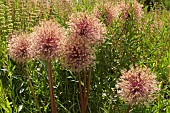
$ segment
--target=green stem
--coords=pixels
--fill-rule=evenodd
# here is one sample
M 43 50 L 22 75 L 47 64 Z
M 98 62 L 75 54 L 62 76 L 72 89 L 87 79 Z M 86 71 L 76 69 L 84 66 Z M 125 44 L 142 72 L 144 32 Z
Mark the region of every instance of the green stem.
M 39 112 L 40 113 L 42 113 L 40 108 L 38 100 L 37 100 L 35 92 L 30 78 L 28 70 L 28 65 L 26 65 L 26 71 L 29 82 L 30 88 L 31 91 L 34 99 L 38 108 Z
M 54 91 L 52 79 L 52 65 L 51 60 L 48 60 L 48 77 L 49 83 L 50 93 L 50 97 L 51 105 L 52 113 L 57 113 L 55 100 Z

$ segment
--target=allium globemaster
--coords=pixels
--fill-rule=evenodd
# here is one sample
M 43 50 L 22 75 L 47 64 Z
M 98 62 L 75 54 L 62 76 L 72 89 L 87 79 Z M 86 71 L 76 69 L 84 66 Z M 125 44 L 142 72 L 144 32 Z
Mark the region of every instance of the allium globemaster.
M 106 33 L 106 29 L 105 27 L 100 21 L 100 20 L 93 15 L 89 15 L 85 12 L 77 12 L 79 13 L 72 14 L 70 17 L 70 21 L 68 23 L 70 27 L 70 30 L 69 31 L 71 34 L 78 35 L 77 39 L 78 38 L 82 38 L 86 44 L 91 45 L 89 46 L 93 46 L 100 43 L 104 41 L 104 36 L 102 36 Z
M 138 23 L 143 16 L 144 14 L 142 7 L 142 5 L 140 4 L 135 0 L 132 2 L 133 12 L 134 18 L 137 23 Z
M 61 50 L 62 41 L 64 37 L 64 31 L 60 26 L 59 24 L 52 21 L 53 20 L 46 21 L 48 20 L 45 20 L 41 22 L 39 26 L 35 27 L 33 31 L 34 31 L 31 35 L 31 52 L 33 57 L 36 58 L 45 60 L 52 59 L 59 57 Z
M 134 19 L 136 23 L 139 23 L 140 19 L 142 18 L 143 14 L 144 13 L 142 9 L 142 5 L 141 5 L 135 0 L 133 1 L 131 2 L 133 3 L 127 3 L 124 1 L 117 2 L 119 3 L 116 5 L 116 6 L 118 10 L 119 14 L 119 17 L 121 21 L 125 21 L 130 19 L 131 17 L 129 16 L 133 16 L 133 20 Z
M 101 17 L 106 25 L 110 25 L 112 22 L 118 18 L 119 14 L 117 7 L 114 6 L 116 5 L 111 2 L 107 2 L 103 4 L 99 4 L 94 8 L 94 12 L 97 18 L 99 18 L 100 19 Z
M 19 62 L 27 62 L 30 58 L 30 51 L 29 53 L 30 49 L 30 44 L 28 39 L 28 35 L 27 33 L 23 33 L 21 34 L 14 34 L 10 37 L 12 38 L 9 38 L 8 43 L 8 48 L 7 48 L 10 59 L 11 57 L 14 61 Z
M 93 52 L 92 48 L 91 48 L 85 44 L 85 43 L 82 38 L 75 35 L 73 35 L 69 37 L 70 38 L 66 40 L 63 47 L 64 62 L 64 66 L 67 68 L 72 70 L 73 71 L 81 71 L 81 70 L 86 68 L 87 67 L 91 64 L 93 64 L 94 56 L 93 57 Z
M 126 101 L 131 105 L 135 104 L 136 103 L 140 104 L 142 101 L 142 103 L 146 103 L 153 100 L 153 94 L 160 90 L 157 88 L 158 82 L 156 80 L 156 75 L 152 73 L 151 72 L 149 68 L 145 67 L 141 68 L 138 66 L 136 66 L 136 68 L 131 67 L 129 71 L 125 70 L 122 70 L 122 75 L 119 80 L 116 86 L 116 87 L 121 90 L 118 92 L 121 97 L 124 101 Z

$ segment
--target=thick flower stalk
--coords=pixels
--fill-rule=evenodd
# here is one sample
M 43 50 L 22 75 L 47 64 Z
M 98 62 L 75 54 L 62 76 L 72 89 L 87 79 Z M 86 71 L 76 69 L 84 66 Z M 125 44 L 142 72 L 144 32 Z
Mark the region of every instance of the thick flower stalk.
M 85 12 L 77 12 L 79 13 L 72 14 L 70 17 L 70 21 L 68 23 L 70 27 L 69 31 L 71 34 L 78 35 L 77 38 L 82 38 L 86 44 L 94 46 L 95 45 L 100 43 L 104 41 L 104 36 L 102 36 L 106 33 L 106 29 L 105 27 L 96 16 L 92 15 L 89 15 Z
M 48 62 L 48 66 L 47 64 L 48 70 L 48 76 L 50 91 L 50 97 L 51 103 L 52 113 L 57 113 L 55 100 L 54 93 L 52 77 L 52 60 L 58 58 L 60 56 L 62 45 L 62 41 L 64 38 L 64 32 L 63 30 L 58 23 L 56 23 L 51 20 L 48 21 L 44 20 L 44 21 L 40 23 L 40 25 L 34 28 L 33 31 L 34 31 L 31 35 L 31 44 L 32 42 L 31 48 L 31 52 L 34 58 L 44 60 Z
M 25 62 L 29 60 L 30 60 L 30 51 L 29 53 L 30 49 L 29 51 L 30 44 L 28 38 L 28 34 L 24 33 L 19 35 L 18 34 L 14 34 L 10 37 L 12 38 L 9 38 L 8 43 L 8 48 L 7 48 L 10 59 L 11 57 L 14 61 L 19 62 Z
M 127 102 L 130 104 L 128 105 L 138 104 L 148 102 L 154 99 L 153 96 L 154 93 L 158 91 L 158 86 L 157 88 L 158 82 L 154 79 L 156 79 L 156 75 L 152 73 L 151 72 L 149 68 L 145 67 L 141 68 L 138 66 L 136 66 L 136 68 L 131 67 L 129 71 L 125 70 L 122 70 L 122 75 L 119 80 L 116 86 L 116 87 L 121 90 L 118 92 L 122 99 Z

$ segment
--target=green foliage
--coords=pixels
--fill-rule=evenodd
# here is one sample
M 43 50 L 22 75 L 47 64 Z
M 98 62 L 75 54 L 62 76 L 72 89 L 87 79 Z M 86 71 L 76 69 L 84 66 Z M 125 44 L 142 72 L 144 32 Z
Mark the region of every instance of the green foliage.
M 10 104 L 7 98 L 6 96 L 5 98 L 5 95 L 4 90 L 2 86 L 2 82 L 0 80 L 0 93 L 1 91 L 0 96 L 0 103 L 1 101 L 0 106 L 0 111 L 3 112 L 4 110 L 4 113 L 12 113 L 12 107 L 11 109 Z
M 143 65 L 143 64 L 151 68 L 152 72 L 156 73 L 158 81 L 159 81 L 161 90 L 154 102 L 142 107 L 135 106 L 131 109 L 131 113 L 169 113 L 170 111 L 170 57 L 170 13 L 165 9 L 159 9 L 159 8 L 150 12 L 145 12 L 145 16 L 143 18 L 142 23 L 136 25 L 132 16 L 130 21 L 122 23 L 118 20 L 114 21 L 111 25 L 107 26 L 106 41 L 100 46 L 96 48 L 96 58 L 95 63 L 93 66 L 91 80 L 91 90 L 87 110 L 88 113 L 124 113 L 128 106 L 117 96 L 117 89 L 114 88 L 117 80 L 121 74 L 121 70 L 125 68 L 128 69 L 130 65 L 134 65 L 136 64 Z M 71 13 L 79 11 L 92 11 L 95 5 L 93 0 L 88 1 L 84 0 L 80 3 L 75 1 L 71 4 L 65 2 L 61 4 L 59 0 L 50 7 L 48 7 L 44 4 L 39 4 L 37 5 L 28 0 L 1 0 L 0 3 L 0 73 L 0 112 L 11 113 L 17 113 L 21 112 L 28 113 L 34 113 L 38 111 L 31 92 L 29 86 L 25 70 L 27 68 L 21 64 L 18 64 L 9 58 L 7 54 L 7 38 L 15 31 L 22 31 L 31 32 L 33 27 L 38 24 L 38 22 L 44 19 L 49 19 L 51 18 L 57 21 L 63 26 L 67 28 L 68 17 Z M 53 61 L 53 77 L 56 101 L 57 103 L 57 109 L 59 113 L 80 113 L 79 94 L 77 86 L 78 83 L 77 74 L 63 68 L 58 61 Z M 28 64 L 29 69 L 28 69 L 42 112 L 46 113 L 50 112 L 50 100 L 47 73 L 47 68 L 44 62 L 40 61 L 30 61 Z

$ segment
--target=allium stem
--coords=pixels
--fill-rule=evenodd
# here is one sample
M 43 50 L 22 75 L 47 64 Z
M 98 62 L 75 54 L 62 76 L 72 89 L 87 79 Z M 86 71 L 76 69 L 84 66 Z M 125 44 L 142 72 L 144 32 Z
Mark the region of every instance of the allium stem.
M 86 105 L 86 99 L 87 97 L 86 92 L 87 94 L 86 89 L 86 69 L 84 69 L 84 100 L 83 98 L 85 105 Z M 86 106 L 85 107 L 84 105 L 85 109 L 84 107 L 85 111 L 86 111 Z
M 80 75 L 80 71 L 78 71 L 78 81 L 79 85 L 80 97 L 81 111 L 82 109 L 81 113 L 86 113 L 86 111 L 88 100 L 89 95 L 90 91 L 90 82 L 91 70 L 91 66 L 90 66 L 88 78 L 88 84 L 86 84 L 86 77 L 87 77 L 86 73 L 86 69 L 84 69 L 84 88 L 82 93 L 81 80 Z M 83 94 L 84 92 L 84 96 Z
M 85 112 L 84 109 L 85 111 L 84 106 L 83 98 L 82 91 L 81 82 L 80 75 L 80 71 L 78 71 L 78 81 L 79 85 L 80 97 L 81 111 L 82 109 L 81 113 L 85 113 Z
M 87 92 L 87 96 L 85 100 L 85 112 L 86 110 L 86 106 L 87 108 L 88 101 L 90 90 L 90 82 L 91 72 L 92 68 L 90 64 L 89 74 L 88 77 L 88 81 Z
M 51 105 L 52 113 L 57 113 L 55 100 L 54 93 L 53 85 L 52 78 L 52 67 L 51 60 L 48 60 L 48 77 L 49 83 L 50 93 L 50 97 Z
M 26 65 L 26 73 L 29 81 L 30 89 L 32 93 L 34 100 L 36 103 L 37 107 L 39 111 L 39 113 L 42 113 L 40 108 L 38 100 L 37 100 L 35 92 L 30 78 L 28 70 L 28 65 Z
M 129 104 L 127 109 L 126 113 L 129 113 L 131 106 L 131 104 Z

